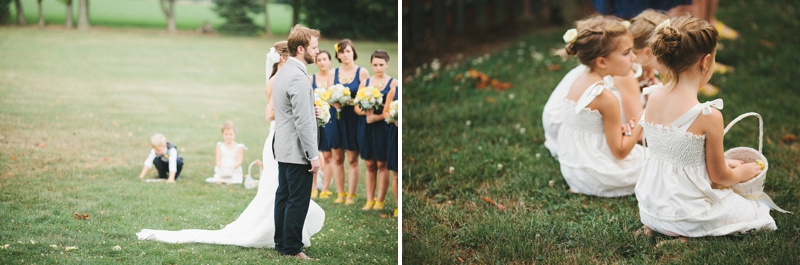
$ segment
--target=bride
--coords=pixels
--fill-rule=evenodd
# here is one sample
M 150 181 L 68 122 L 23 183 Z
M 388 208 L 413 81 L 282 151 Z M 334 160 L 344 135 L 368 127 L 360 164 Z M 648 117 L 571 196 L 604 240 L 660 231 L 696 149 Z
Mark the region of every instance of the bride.
M 278 163 L 274 159 L 272 149 L 274 118 L 272 102 L 272 87 L 273 76 L 289 57 L 289 50 L 286 41 L 281 41 L 274 44 L 267 56 L 267 70 L 272 69 L 267 81 L 266 94 L 269 105 L 266 111 L 266 118 L 270 123 L 270 132 L 265 144 L 263 152 L 263 162 L 264 169 L 261 175 L 257 194 L 248 206 L 236 220 L 219 230 L 186 229 L 179 231 L 174 231 L 143 229 L 137 234 L 139 240 L 154 240 L 169 243 L 202 243 L 270 248 L 274 248 L 274 210 L 275 196 L 278 185 Z M 320 231 L 324 222 L 325 216 L 323 209 L 312 200 L 309 207 L 303 230 L 303 241 L 305 248 L 310 246 L 310 237 Z

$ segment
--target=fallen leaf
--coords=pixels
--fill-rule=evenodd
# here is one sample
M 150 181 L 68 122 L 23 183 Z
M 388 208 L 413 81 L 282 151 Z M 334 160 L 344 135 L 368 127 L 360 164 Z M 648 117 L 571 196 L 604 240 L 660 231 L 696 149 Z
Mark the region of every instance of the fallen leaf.
M 2 246 L 0 246 L 0 249 L 7 249 L 10 245 L 11 244 L 6 244 Z
M 485 100 L 486 102 L 491 103 L 495 103 L 498 101 L 495 98 L 491 97 L 486 97 Z
M 769 143 L 771 146 L 772 142 L 771 139 L 768 137 L 766 137 L 766 141 L 768 145 Z
M 11 160 L 16 160 L 17 158 L 17 156 L 10 156 Z
M 166 221 L 168 221 L 172 219 L 168 217 L 164 217 L 163 220 Z
M 461 80 L 463 77 L 463 73 L 460 73 L 454 77 L 452 81 L 454 84 Z
M 561 70 L 561 65 L 557 64 L 547 64 L 547 68 L 552 71 L 557 71 Z
M 108 161 L 108 159 L 109 158 L 105 157 L 104 156 L 103 161 Z
M 785 134 L 782 139 L 784 142 L 791 143 L 796 141 L 797 140 L 797 136 L 793 134 Z
M 38 142 L 37 147 L 43 148 L 46 147 L 46 143 L 42 142 L 40 143 L 39 144 Z
M 58 245 L 52 244 L 54 245 L 50 245 L 50 247 L 54 248 L 58 248 Z
M 81 220 L 85 220 L 89 218 L 89 215 L 84 213 L 84 214 L 73 213 L 75 214 L 73 215 L 75 219 Z
M 766 40 L 759 40 L 758 42 L 763 46 L 768 47 L 766 48 L 774 49 L 775 46 L 774 43 L 771 42 Z
M 462 258 L 458 257 L 457 256 L 457 260 L 461 263 L 465 262 L 464 261 Z
M 496 79 L 492 79 L 491 84 L 495 89 L 500 91 L 504 91 L 512 87 L 513 85 L 514 84 L 501 82 L 500 81 Z
M 69 251 L 74 250 L 79 248 L 76 246 L 69 246 L 65 247 L 66 252 L 67 251 Z
M 488 197 L 483 197 L 482 199 L 487 202 L 494 205 L 495 204 L 496 204 L 493 200 Z
M 388 215 L 386 214 L 381 214 L 380 217 L 384 219 L 388 218 Z
M 505 207 L 505 206 L 501 204 L 497 204 L 497 206 L 500 211 L 504 211 Z

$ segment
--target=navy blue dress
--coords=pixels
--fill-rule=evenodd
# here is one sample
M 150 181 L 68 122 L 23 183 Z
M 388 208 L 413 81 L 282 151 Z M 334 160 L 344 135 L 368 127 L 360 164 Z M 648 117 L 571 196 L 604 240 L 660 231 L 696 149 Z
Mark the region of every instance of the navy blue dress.
M 318 127 L 319 131 L 318 136 L 319 134 L 318 149 L 320 151 L 331 151 L 330 146 L 327 135 L 333 126 L 329 123 L 322 127 Z M 313 80 L 312 83 L 312 88 L 316 90 L 317 89 L 316 74 L 312 75 Z M 335 119 L 335 108 L 332 108 L 331 113 L 332 116 L 331 119 Z
M 359 120 L 365 120 L 365 116 L 360 116 L 355 113 L 353 106 L 343 106 L 341 110 L 340 117 L 336 119 L 336 110 L 332 105 L 331 110 L 331 123 L 325 126 L 332 126 L 332 128 L 328 135 L 329 148 L 334 149 L 344 149 L 352 151 L 359 151 L 358 141 L 359 127 Z M 348 84 L 342 84 L 351 90 L 351 98 L 356 96 L 360 83 L 360 67 L 357 68 L 354 79 Z M 339 77 L 339 68 L 336 67 L 334 77 L 334 84 L 340 84 Z
M 387 161 L 388 135 L 388 124 L 384 121 L 378 121 L 371 123 L 366 123 L 366 117 L 363 115 L 364 119 L 360 120 L 359 129 L 359 137 L 360 157 L 366 160 Z M 385 101 L 391 88 L 392 78 L 381 92 Z M 374 114 L 382 114 L 383 110 L 383 107 L 372 110 Z M 366 86 L 369 86 L 369 78 L 366 82 Z
M 643 11 L 649 8 L 658 10 L 667 11 L 670 9 L 679 5 L 688 5 L 692 4 L 692 0 L 592 0 L 592 5 L 596 8 L 599 13 L 606 15 L 614 15 L 623 19 L 631 19 Z
M 387 168 L 392 171 L 399 172 L 398 169 L 399 160 L 398 159 L 398 127 L 393 123 L 388 124 L 388 137 Z M 396 89 L 394 97 L 394 101 L 397 101 L 400 90 L 399 85 Z M 399 114 L 398 117 L 399 120 Z

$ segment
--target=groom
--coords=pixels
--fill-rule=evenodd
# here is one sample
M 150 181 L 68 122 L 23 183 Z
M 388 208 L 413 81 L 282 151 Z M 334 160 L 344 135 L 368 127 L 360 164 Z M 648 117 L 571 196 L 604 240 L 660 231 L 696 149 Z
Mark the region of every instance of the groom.
M 318 51 L 319 31 L 310 29 L 300 25 L 294 25 L 287 40 L 290 56 L 275 77 L 273 87 L 273 99 L 275 118 L 275 132 L 273 143 L 274 156 L 279 166 L 279 185 L 276 192 L 274 221 L 276 230 L 274 235 L 275 249 L 283 255 L 294 256 L 303 259 L 311 259 L 302 252 L 302 233 L 310 201 L 313 177 L 313 173 L 317 172 L 320 166 L 318 158 L 318 132 L 315 111 L 313 90 L 309 81 L 306 65 L 313 63 Z

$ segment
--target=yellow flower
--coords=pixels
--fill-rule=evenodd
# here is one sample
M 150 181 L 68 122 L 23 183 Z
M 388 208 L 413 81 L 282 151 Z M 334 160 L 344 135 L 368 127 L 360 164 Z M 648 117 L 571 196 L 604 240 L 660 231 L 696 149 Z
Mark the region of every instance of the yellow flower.
M 350 96 L 351 94 L 350 90 L 349 89 L 345 89 L 343 92 L 345 93 L 342 93 L 346 96 Z
M 758 159 L 760 160 L 756 160 L 756 163 L 760 166 L 762 170 L 765 168 L 765 164 L 762 160 Z
M 623 27 L 626 27 L 624 28 L 629 29 L 631 25 L 631 22 L 627 21 L 628 20 L 623 20 L 621 23 Z
M 339 51 L 338 47 L 339 49 L 338 43 L 334 45 L 335 53 L 338 53 Z
M 323 107 L 323 104 L 321 99 L 319 100 L 315 100 L 315 105 L 318 107 Z
M 381 94 L 380 90 L 373 88 L 372 91 L 373 96 L 376 97 Z

